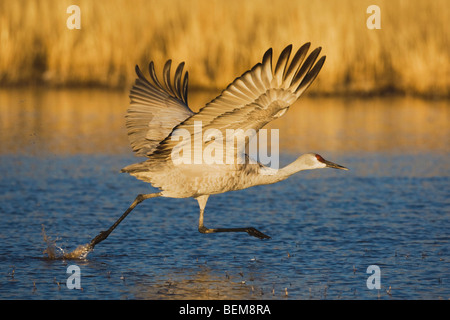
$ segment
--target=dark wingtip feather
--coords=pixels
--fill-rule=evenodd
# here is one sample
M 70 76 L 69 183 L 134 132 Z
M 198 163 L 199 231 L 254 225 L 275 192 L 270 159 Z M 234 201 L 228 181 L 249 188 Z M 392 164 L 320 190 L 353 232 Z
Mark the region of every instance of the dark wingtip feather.
M 317 62 L 310 70 L 301 83 L 297 89 L 296 92 L 301 94 L 303 92 L 310 86 L 317 76 L 322 68 L 326 59 L 326 56 L 322 56 Z
M 314 66 L 310 71 L 303 81 L 306 82 L 310 81 L 312 82 L 318 74 L 322 68 L 326 59 L 326 56 L 322 56 L 317 62 Z
M 275 68 L 274 75 L 275 77 L 279 76 L 277 75 L 282 72 L 282 76 L 284 76 L 286 72 L 287 60 L 288 62 L 292 49 L 292 44 L 289 44 L 282 52 L 278 60 Z
M 301 66 L 302 63 L 306 56 L 311 44 L 308 42 L 303 45 L 298 49 L 293 58 L 286 72 L 285 77 L 291 79 L 291 83 L 292 83 L 292 79 L 297 71 L 298 67 Z
M 154 64 L 154 63 L 152 60 L 149 64 L 149 73 L 151 78 L 155 85 L 157 85 L 160 89 L 164 90 L 163 86 L 161 84 L 158 79 L 156 75 Z
M 185 75 L 183 81 L 183 86 L 182 84 L 183 90 L 183 100 L 187 105 L 188 101 L 188 73 L 186 70 Z
M 147 80 L 140 69 L 138 65 L 137 66 L 136 64 L 135 69 L 136 74 L 140 80 L 141 79 Z M 147 81 L 146 81 L 147 83 L 149 82 Z
M 310 53 L 303 64 L 300 69 L 294 77 L 294 78 L 291 83 L 295 83 L 298 81 L 302 82 L 304 78 L 311 68 L 316 60 L 321 51 L 321 47 L 318 47 Z
M 136 80 L 136 85 L 140 83 L 142 83 L 147 86 L 152 86 L 152 85 L 146 78 L 140 69 L 138 65 L 135 66 L 135 71 L 138 77 Z M 133 88 L 134 90 L 134 87 Z
M 170 72 L 171 68 L 172 60 L 169 59 L 165 64 L 163 70 L 163 78 L 167 91 L 169 91 L 172 95 L 176 96 L 175 91 L 172 86 L 170 79 Z
M 272 59 L 272 55 L 273 51 L 272 48 L 270 48 L 264 53 L 262 61 L 263 66 L 264 64 L 265 66 L 265 63 L 269 62 L 271 64 Z
M 183 95 L 181 83 L 183 70 L 185 63 L 183 62 L 181 62 L 178 66 L 175 72 L 174 81 L 174 85 L 176 97 L 183 101 Z

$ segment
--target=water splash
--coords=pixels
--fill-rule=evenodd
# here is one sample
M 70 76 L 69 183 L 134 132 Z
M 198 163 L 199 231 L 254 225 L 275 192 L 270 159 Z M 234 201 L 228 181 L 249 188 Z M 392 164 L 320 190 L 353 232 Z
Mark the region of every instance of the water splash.
M 61 246 L 57 245 L 58 239 L 54 240 L 46 234 L 44 225 L 42 225 L 42 231 L 43 239 L 46 244 L 46 249 L 42 252 L 49 257 L 47 259 L 54 260 L 74 260 L 78 259 L 81 260 L 86 259 L 87 255 L 92 251 L 92 246 L 88 243 L 83 245 L 79 245 L 77 248 L 70 252 L 66 252 Z

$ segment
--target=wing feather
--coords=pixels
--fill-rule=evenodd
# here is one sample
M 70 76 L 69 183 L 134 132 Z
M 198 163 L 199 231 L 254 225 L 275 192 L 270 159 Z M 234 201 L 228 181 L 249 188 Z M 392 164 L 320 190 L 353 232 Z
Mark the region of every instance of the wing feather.
M 294 77 L 294 78 L 291 85 L 293 88 L 298 88 L 298 87 L 302 82 L 305 77 L 313 65 L 321 51 L 321 47 L 319 47 L 314 50 L 306 59 Z
M 273 77 L 274 80 L 273 87 L 279 87 L 283 82 L 283 76 L 285 73 L 288 60 L 289 60 L 290 54 L 292 50 L 292 45 L 289 45 L 284 49 L 280 55 L 280 56 L 276 65 Z
M 319 60 L 314 66 L 308 73 L 303 80 L 295 92 L 299 96 L 308 88 L 315 79 L 320 71 L 325 61 L 325 57 L 323 57 L 319 59 Z
M 288 69 L 285 76 L 285 84 L 284 88 L 286 89 L 292 84 L 292 80 L 297 72 L 299 67 L 302 63 L 303 62 L 310 47 L 310 43 L 306 43 L 296 52 Z
M 187 104 L 187 91 L 188 77 L 186 73 L 181 84 L 184 62 L 177 67 L 174 78 L 174 86 L 170 80 L 171 59 L 164 65 L 163 75 L 164 87 L 157 78 L 153 62 L 149 63 L 149 71 L 151 82 L 145 78 L 145 77 L 137 65 L 135 69 L 138 77 L 130 92 L 130 106 L 127 111 L 126 118 L 126 124 L 129 140 L 133 150 L 139 156 L 146 156 L 152 153 L 161 141 L 163 141 L 172 131 L 175 126 L 194 114 L 189 108 Z
M 201 139 L 202 135 L 194 135 L 194 124 L 201 121 L 203 133 L 208 129 L 217 129 L 225 134 L 225 129 L 253 129 L 257 131 L 271 121 L 284 114 L 288 107 L 295 102 L 316 78 L 325 61 L 325 57 L 320 58 L 316 65 L 315 63 L 321 51 L 320 47 L 313 51 L 306 57 L 311 43 L 306 43 L 298 49 L 290 63 L 289 59 L 292 49 L 292 45 L 287 46 L 281 53 L 274 70 L 272 68 L 272 49 L 266 50 L 261 63 L 256 64 L 253 68 L 234 80 L 219 96 L 211 101 L 196 114 L 188 118 L 176 126 L 174 130 L 181 129 L 188 130 L 192 138 L 188 143 L 195 143 L 193 139 Z M 173 142 L 170 135 L 156 147 L 151 156 L 149 153 L 150 160 L 159 161 L 169 160 L 172 148 L 179 143 L 177 138 Z

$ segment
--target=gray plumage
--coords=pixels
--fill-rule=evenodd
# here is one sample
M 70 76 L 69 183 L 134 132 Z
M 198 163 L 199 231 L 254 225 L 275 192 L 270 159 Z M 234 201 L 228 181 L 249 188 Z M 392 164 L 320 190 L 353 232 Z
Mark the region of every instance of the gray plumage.
M 150 82 L 145 77 L 136 66 L 137 79 L 130 93 L 131 103 L 126 115 L 126 125 L 131 146 L 138 156 L 146 156 L 147 160 L 140 163 L 129 165 L 121 170 L 160 189 L 158 193 L 139 195 L 118 221 L 107 231 L 102 233 L 91 242 L 91 247 L 105 239 L 109 234 L 137 204 L 148 198 L 159 197 L 185 198 L 190 197 L 197 199 L 200 209 L 199 225 L 198 230 L 203 233 L 230 232 L 246 232 L 250 235 L 263 239 L 270 237 L 252 227 L 240 228 L 224 228 L 210 229 L 205 227 L 203 220 L 206 203 L 210 195 L 281 181 L 302 170 L 316 169 L 328 167 L 347 170 L 346 168 L 326 160 L 319 155 L 312 153 L 304 154 L 286 167 L 276 170 L 252 160 L 245 152 L 246 143 L 226 145 L 230 152 L 224 153 L 224 160 L 222 164 L 199 164 L 187 163 L 175 164 L 172 158 L 173 152 L 177 146 L 200 143 L 202 148 L 200 152 L 209 145 L 225 141 L 203 141 L 203 132 L 209 129 L 215 129 L 223 133 L 228 129 L 234 129 L 237 133 L 251 129 L 257 132 L 271 121 L 285 114 L 288 109 L 313 82 L 324 64 L 325 56 L 317 60 L 321 50 L 320 46 L 307 56 L 310 44 L 306 42 L 295 54 L 289 63 L 292 45 L 288 46 L 282 51 L 274 69 L 272 65 L 272 49 L 267 50 L 263 57 L 262 61 L 233 81 L 221 94 L 195 113 L 189 108 L 187 99 L 188 73 L 183 74 L 184 62 L 176 68 L 173 84 L 170 77 L 171 61 L 166 62 L 163 71 L 163 85 L 157 78 L 153 63 L 149 65 Z M 189 133 L 187 141 L 173 138 L 181 131 Z M 202 123 L 202 134 L 196 136 L 195 123 Z M 249 139 L 238 133 L 233 138 Z
M 137 67 L 138 78 L 131 92 L 131 105 L 127 113 L 127 128 L 133 150 L 139 155 L 144 155 L 148 157 L 146 161 L 128 166 L 122 170 L 162 190 L 162 195 L 170 197 L 194 197 L 240 189 L 262 182 L 258 173 L 261 165 L 223 165 L 219 168 L 215 165 L 198 167 L 194 165 L 174 166 L 171 157 L 173 149 L 180 142 L 172 137 L 172 133 L 179 129 L 187 130 L 190 134 L 192 146 L 201 135 L 194 135 L 194 124 L 201 121 L 203 133 L 209 129 L 216 129 L 224 133 L 227 129 L 242 130 L 252 129 L 256 132 L 271 121 L 283 115 L 315 79 L 325 60 L 324 56 L 315 63 L 322 48 L 316 48 L 305 60 L 310 44 L 306 43 L 298 50 L 289 65 L 289 59 L 292 49 L 292 45 L 287 46 L 282 52 L 273 71 L 272 64 L 272 49 L 267 50 L 263 57 L 262 61 L 236 79 L 217 97 L 200 109 L 198 113 L 192 113 L 187 104 L 187 76 L 181 81 L 182 64 L 176 70 L 174 86 L 170 83 L 170 60 L 165 64 L 163 74 L 165 87 L 158 81 L 152 62 L 149 68 L 153 84 L 147 81 Z M 244 170 L 255 173 L 244 182 L 235 182 Z M 236 158 L 244 156 L 245 150 L 235 150 L 229 153 Z M 227 164 L 233 161 L 222 161 Z
M 165 139 L 172 131 L 174 127 L 194 114 L 187 105 L 188 72 L 182 77 L 184 63 L 181 63 L 176 70 L 175 75 L 174 86 L 171 85 L 170 76 L 171 59 L 165 64 L 163 75 L 165 87 L 158 81 L 152 61 L 149 66 L 149 72 L 153 83 L 149 82 L 143 75 L 138 66 L 136 66 L 136 72 L 138 77 L 130 93 L 131 103 L 126 115 L 126 126 L 128 130 L 128 136 L 132 147 L 138 156 L 146 156 L 151 154 L 161 141 Z

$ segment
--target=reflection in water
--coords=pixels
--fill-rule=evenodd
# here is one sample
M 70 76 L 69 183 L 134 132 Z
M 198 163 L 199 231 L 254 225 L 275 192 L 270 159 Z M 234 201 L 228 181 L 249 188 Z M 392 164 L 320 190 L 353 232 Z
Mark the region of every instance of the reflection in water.
M 448 145 L 447 138 L 450 132 L 448 102 L 443 100 L 439 102 L 405 98 L 348 99 L 319 98 L 321 99 L 300 99 L 298 107 L 291 108 L 290 115 L 271 124 L 275 128 L 280 127 L 280 134 L 283 138 L 281 144 L 281 148 L 298 151 L 305 150 L 352 151 L 395 152 L 409 152 L 434 151 L 443 152 L 448 151 Z
M 261 298 L 261 290 L 258 286 L 246 283 L 243 277 L 237 274 L 230 275 L 226 273 L 220 276 L 214 273 L 212 269 L 206 265 L 199 265 L 198 268 L 186 269 L 178 270 L 170 273 L 160 278 L 152 279 L 151 283 L 137 283 L 136 287 L 132 288 L 137 299 L 143 299 L 150 300 L 163 298 L 180 300 L 189 299 L 199 299 L 203 300 L 214 299 L 249 299 L 249 297 L 253 297 L 257 299 Z
M 1 153 L 23 153 L 42 151 L 46 153 L 64 154 L 106 152 L 118 152 L 127 140 L 124 128 L 123 114 L 125 110 L 127 99 L 126 95 L 121 93 L 92 90 L 72 90 L 68 91 L 31 89 L 33 90 L 17 90 L 1 91 L 0 96 L 1 146 Z
M 210 200 L 207 219 L 218 226 L 232 226 L 244 221 L 270 230 L 271 241 L 252 241 L 245 235 L 209 237 L 197 232 L 198 207 L 194 200 L 178 199 L 159 199 L 142 205 L 108 241 L 85 260 L 61 262 L 68 250 L 91 239 L 104 227 L 113 223 L 138 193 L 145 192 L 149 186 L 117 171 L 128 162 L 132 153 L 127 140 L 124 117 L 128 102 L 128 92 L 93 90 L 14 90 L 0 90 L 0 240 L 0 269 L 14 275 L 0 285 L 0 299 L 109 299 L 128 298 L 151 299 L 372 299 L 448 299 L 450 291 L 448 283 L 449 229 L 449 113 L 447 101 L 428 101 L 404 98 L 369 99 L 319 98 L 302 98 L 285 116 L 270 124 L 270 128 L 280 128 L 280 152 L 287 161 L 300 153 L 311 151 L 339 154 L 329 158 L 351 168 L 346 174 L 334 171 L 304 173 L 272 186 L 262 186 L 215 196 Z M 67 263 L 82 265 L 82 290 L 64 290 Z M 366 289 L 366 267 L 372 263 L 380 264 L 382 271 L 382 288 L 379 293 Z M 190 93 L 190 105 L 199 107 L 214 97 L 215 93 Z M 41 232 L 42 224 L 54 239 Z M 45 246 L 46 259 L 39 259 Z M 385 293 L 392 286 L 391 295 Z
M 439 152 L 448 152 L 448 137 L 450 133 L 448 104 L 446 100 L 433 101 L 408 98 L 384 98 L 368 99 L 346 98 L 314 98 L 302 97 L 283 117 L 269 124 L 268 128 L 280 129 L 280 152 L 301 153 L 309 151 L 350 151 L 405 152 L 412 153 L 428 151 Z M 129 102 L 128 93 L 124 91 L 90 90 L 10 89 L 12 90 L 0 90 L 0 154 L 11 153 L 49 153 L 53 154 L 98 153 L 114 154 L 119 153 L 131 153 L 126 133 L 124 116 Z M 190 107 L 195 111 L 217 95 L 213 92 L 190 92 Z

